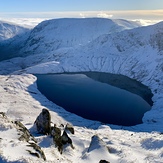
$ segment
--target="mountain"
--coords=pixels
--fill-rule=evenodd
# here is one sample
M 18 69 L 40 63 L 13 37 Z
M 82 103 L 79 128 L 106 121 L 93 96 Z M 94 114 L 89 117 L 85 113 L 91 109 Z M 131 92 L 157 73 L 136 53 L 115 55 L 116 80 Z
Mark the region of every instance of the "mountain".
M 30 29 L 22 27 L 18 25 L 12 23 L 1 21 L 0 22 L 0 61 L 3 60 L 11 58 L 18 56 L 19 56 L 18 52 L 23 44 L 23 43 L 27 38 L 30 31 Z
M 46 52 L 53 52 L 58 49 L 65 48 L 75 47 L 83 45 L 85 45 L 101 35 L 106 34 L 112 33 L 128 29 L 134 28 L 140 26 L 139 24 L 134 22 L 122 20 L 115 20 L 96 18 L 76 19 L 72 19 L 71 18 L 67 19 L 56 19 L 45 21 L 41 23 L 32 30 L 29 36 L 29 37 L 25 43 L 21 53 L 28 54 L 37 54 L 43 51 Z
M 25 32 L 29 30 L 28 29 L 15 24 L 3 21 L 0 21 L 0 41 L 6 40 L 11 38 L 15 36 Z
M 17 26 L 10 24 L 5 24 L 13 29 L 17 28 L 17 35 L 14 37 L 14 33 L 7 41 L 0 42 L 0 60 L 10 59 L 11 58 L 21 56 L 26 56 L 32 54 L 37 54 L 42 52 L 45 53 L 51 53 L 58 49 L 65 48 L 65 49 L 78 46 L 84 45 L 103 34 L 112 33 L 123 30 L 128 29 L 134 28 L 140 26 L 139 24 L 131 21 L 121 20 L 115 20 L 96 18 L 78 19 L 74 19 L 68 18 L 66 19 L 58 19 L 48 20 L 41 23 L 34 28 L 30 30 L 22 27 L 20 27 L 21 31 Z M 1 31 L 4 32 L 4 30 Z
M 19 121 L 27 127 L 38 141 L 38 144 L 44 152 L 48 162 L 97 162 L 104 160 L 117 163 L 122 162 L 161 162 L 163 158 L 162 146 L 163 146 L 162 136 L 163 130 L 163 68 L 163 22 L 153 25 L 144 27 L 140 27 L 124 20 L 112 20 L 91 18 L 89 19 L 65 19 L 51 20 L 43 22 L 30 31 L 20 37 L 15 37 L 16 44 L 12 41 L 10 42 L 12 47 L 16 45 L 21 44 L 15 51 L 17 57 L 6 60 L 0 62 L 0 93 L 1 97 L 0 102 L 0 152 L 1 162 L 13 161 L 18 162 L 41 162 L 43 158 L 36 158 L 39 156 L 33 148 L 33 151 L 27 142 L 19 141 L 21 129 L 16 130 L 13 122 Z M 51 102 L 37 90 L 36 77 L 31 74 L 44 73 L 75 72 L 80 72 L 82 71 L 89 71 L 108 72 L 114 74 L 121 74 L 137 80 L 150 88 L 153 94 L 152 99 L 154 103 L 150 111 L 146 112 L 143 118 L 143 124 L 127 127 L 108 124 L 103 124 L 99 122 L 87 120 L 66 111 L 62 108 Z M 50 111 L 53 122 L 59 126 L 69 123 L 74 125 L 75 135 L 69 134 L 75 148 L 73 149 L 69 146 L 64 147 L 62 156 L 58 151 L 53 142 L 50 136 L 36 134 L 33 124 L 43 107 Z M 6 117 L 1 113 L 5 112 Z M 29 155 L 30 150 L 33 155 Z M 131 26 L 136 28 L 131 29 Z

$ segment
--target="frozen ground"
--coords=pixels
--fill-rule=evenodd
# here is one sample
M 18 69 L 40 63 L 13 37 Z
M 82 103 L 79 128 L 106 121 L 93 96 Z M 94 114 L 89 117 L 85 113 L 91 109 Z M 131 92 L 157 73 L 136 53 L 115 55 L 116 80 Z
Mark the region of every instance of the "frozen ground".
M 28 142 L 18 141 L 19 136 L 14 124 L 11 121 L 19 120 L 27 127 L 36 138 L 46 157 L 46 162 L 77 162 L 81 163 L 88 162 L 98 162 L 101 160 L 106 160 L 112 163 L 127 163 L 135 162 L 133 163 L 163 162 L 163 139 L 162 135 L 163 131 L 163 65 L 163 24 L 162 22 L 153 26 L 141 27 L 135 29 L 103 34 L 93 39 L 86 44 L 83 43 L 74 47 L 75 39 L 69 40 L 68 44 L 65 44 L 65 40 L 60 44 L 60 48 L 52 47 L 54 39 L 51 35 L 49 36 L 50 31 L 44 31 L 41 40 L 29 47 L 31 39 L 28 40 L 24 52 L 29 48 L 30 53 L 37 46 L 35 54 L 27 56 L 24 58 L 20 57 L 0 62 L 0 112 L 5 112 L 8 119 L 0 115 L 0 148 L 1 162 L 43 162 L 42 158 L 38 158 L 29 154 L 30 147 L 26 146 Z M 36 78 L 32 73 L 78 72 L 79 71 L 91 71 L 108 72 L 116 74 L 122 74 L 128 76 L 137 80 L 148 86 L 154 94 L 153 99 L 154 104 L 151 110 L 144 115 L 143 120 L 143 124 L 129 127 L 119 126 L 108 124 L 103 124 L 99 122 L 87 120 L 68 112 L 46 99 L 37 89 Z M 73 149 L 69 146 L 65 147 L 62 156 L 58 151 L 53 142 L 51 136 L 38 135 L 33 125 L 35 119 L 44 107 L 50 111 L 52 117 L 52 121 L 58 125 L 63 124 L 70 123 L 74 126 L 75 134 L 68 134 L 72 139 L 75 149 Z M 35 38 L 39 36 L 37 32 L 41 33 L 41 26 L 44 30 L 44 23 L 39 26 L 40 31 L 34 30 L 29 38 Z M 50 38 L 50 48 L 46 43 L 48 38 Z M 49 27 L 52 26 L 53 21 L 49 21 Z M 78 43 L 83 40 L 75 38 Z

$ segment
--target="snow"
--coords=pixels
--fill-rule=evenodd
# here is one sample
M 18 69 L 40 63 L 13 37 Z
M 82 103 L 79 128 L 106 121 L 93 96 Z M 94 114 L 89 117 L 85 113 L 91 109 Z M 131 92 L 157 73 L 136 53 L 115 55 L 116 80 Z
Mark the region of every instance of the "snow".
M 26 31 L 28 31 L 28 29 L 20 26 L 16 24 L 3 21 L 0 21 L 0 41 L 2 41 L 13 37 Z
M 28 128 L 35 137 L 44 152 L 47 159 L 45 162 L 61 162 L 65 163 L 72 162 L 98 162 L 104 159 L 111 162 L 120 163 L 133 162 L 140 163 L 153 162 L 163 162 L 163 140 L 162 136 L 163 130 L 163 58 L 163 46 L 162 42 L 163 34 L 163 22 L 150 26 L 131 29 L 126 28 L 126 21 L 118 20 L 111 21 L 104 19 L 82 19 L 82 22 L 78 19 L 60 19 L 56 20 L 45 21 L 32 30 L 27 38 L 26 43 L 21 43 L 26 46 L 19 51 L 24 52 L 29 51 L 29 54 L 25 56 L 2 61 L 0 63 L 0 112 L 6 112 L 7 120 L 0 115 L 0 162 L 43 162 L 42 158 L 38 158 L 29 154 L 27 142 L 18 141 L 19 135 L 12 121 L 19 120 Z M 31 74 L 36 73 L 76 72 L 80 71 L 91 71 L 108 72 L 116 74 L 122 74 L 135 79 L 150 87 L 154 95 L 152 99 L 154 103 L 151 110 L 144 115 L 143 120 L 143 124 L 128 127 L 109 124 L 102 124 L 101 122 L 84 119 L 74 114 L 68 112 L 50 101 L 38 91 L 36 83 L 36 77 Z M 74 126 L 75 134 L 69 134 L 72 140 L 75 150 L 69 146 L 65 146 L 62 156 L 58 151 L 50 136 L 42 135 L 37 134 L 36 130 L 33 125 L 36 118 L 40 113 L 43 108 L 47 108 L 50 112 L 53 122 L 58 125 L 70 123 Z M 112 31 L 113 25 L 117 30 Z M 56 43 L 57 38 L 61 44 Z M 32 45 L 32 40 L 36 41 Z M 93 135 L 95 139 L 91 140 Z M 74 21 L 78 21 L 77 25 Z

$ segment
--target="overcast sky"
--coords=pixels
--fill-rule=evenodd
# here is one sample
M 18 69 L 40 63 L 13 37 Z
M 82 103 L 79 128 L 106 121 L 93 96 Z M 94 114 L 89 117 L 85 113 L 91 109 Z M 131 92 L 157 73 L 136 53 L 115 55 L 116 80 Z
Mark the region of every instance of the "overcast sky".
M 0 0 L 0 19 L 8 19 L 13 20 L 17 18 L 17 20 L 31 18 L 36 21 L 40 21 L 43 19 L 53 18 L 72 17 L 101 17 L 117 19 L 117 18 L 135 20 L 137 19 L 151 21 L 159 21 L 163 20 L 163 0 Z

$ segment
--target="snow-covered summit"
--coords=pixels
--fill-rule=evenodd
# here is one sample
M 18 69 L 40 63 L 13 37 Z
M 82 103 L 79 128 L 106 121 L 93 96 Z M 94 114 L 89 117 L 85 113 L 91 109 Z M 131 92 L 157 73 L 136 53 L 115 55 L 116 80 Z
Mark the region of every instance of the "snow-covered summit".
M 121 31 L 127 29 L 135 28 L 140 26 L 139 24 L 131 21 L 119 20 L 113 20 L 101 18 L 91 18 L 81 19 L 73 18 L 75 19 L 70 18 L 67 18 L 63 19 L 58 19 L 48 20 L 41 23 L 32 30 L 30 35 L 25 45 L 25 48 L 23 49 L 24 53 L 28 53 L 36 54 L 42 52 L 42 50 L 45 52 L 53 51 L 60 48 L 74 47 L 77 46 L 84 45 L 90 42 L 96 38 L 104 34 L 108 34 Z

